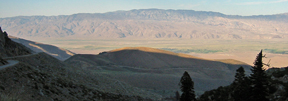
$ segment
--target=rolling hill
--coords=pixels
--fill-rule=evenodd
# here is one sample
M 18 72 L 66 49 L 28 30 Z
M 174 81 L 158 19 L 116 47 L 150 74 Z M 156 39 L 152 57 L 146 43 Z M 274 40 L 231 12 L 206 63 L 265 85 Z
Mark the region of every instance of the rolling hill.
M 175 53 L 163 50 L 144 47 L 128 47 L 124 48 L 113 50 L 107 52 L 103 52 L 97 55 L 85 54 L 77 54 L 64 61 L 75 66 L 80 67 L 86 70 L 93 71 L 106 74 L 132 85 L 136 87 L 143 88 L 161 94 L 166 97 L 171 96 L 179 89 L 178 84 L 181 76 L 184 71 L 188 71 L 192 78 L 195 83 L 195 89 L 199 95 L 204 92 L 202 91 L 210 90 L 217 87 L 225 85 L 230 84 L 234 78 L 234 74 L 236 70 L 242 65 L 249 74 L 250 66 L 242 62 L 234 60 L 235 61 L 229 60 L 222 62 L 198 58 L 196 57 L 178 53 Z
M 31 40 L 31 39 L 48 38 L 89 38 L 109 38 L 107 39 L 116 38 L 172 38 L 195 39 L 287 39 L 288 35 L 287 24 L 288 15 L 284 13 L 284 14 L 250 16 L 227 15 L 216 12 L 212 12 L 188 10 L 173 10 L 151 9 L 137 9 L 139 10 L 119 11 L 103 13 L 95 13 L 91 14 L 87 13 L 82 13 L 70 15 L 48 16 L 23 16 L 4 18 L 0 18 L 1 27 L 10 32 L 12 36 L 20 37 Z

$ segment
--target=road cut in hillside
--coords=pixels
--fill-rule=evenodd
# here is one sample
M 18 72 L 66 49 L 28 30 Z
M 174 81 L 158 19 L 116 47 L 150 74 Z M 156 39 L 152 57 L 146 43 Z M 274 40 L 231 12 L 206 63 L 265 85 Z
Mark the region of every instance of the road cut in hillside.
M 13 66 L 19 63 L 19 61 L 13 60 L 7 60 L 8 64 L 1 66 L 0 65 L 0 70 L 4 69 L 8 67 Z

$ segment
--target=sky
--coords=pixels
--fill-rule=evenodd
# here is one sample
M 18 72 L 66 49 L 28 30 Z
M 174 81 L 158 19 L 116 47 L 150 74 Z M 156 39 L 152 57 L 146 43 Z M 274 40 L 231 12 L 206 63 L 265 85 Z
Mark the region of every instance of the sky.
M 0 0 L 0 18 L 19 16 L 47 16 L 68 15 L 80 13 L 102 13 L 116 11 L 121 10 L 144 9 L 154 8 L 161 9 L 189 10 L 204 11 L 212 11 L 230 15 L 240 15 L 244 16 L 255 15 L 267 15 L 283 13 L 288 13 L 288 0 Z

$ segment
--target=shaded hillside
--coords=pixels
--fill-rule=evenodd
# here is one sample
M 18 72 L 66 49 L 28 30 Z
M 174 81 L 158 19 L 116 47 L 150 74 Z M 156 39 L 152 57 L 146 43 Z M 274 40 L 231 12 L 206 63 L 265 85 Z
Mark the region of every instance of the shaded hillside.
M 35 42 L 19 38 L 11 36 L 9 36 L 12 40 L 18 43 L 20 43 L 24 45 L 29 48 L 35 52 L 44 52 L 58 59 L 63 61 L 63 60 L 67 59 L 75 54 L 75 53 L 72 52 L 68 50 L 64 49 L 51 45 Z
M 86 71 L 78 67 L 73 66 L 63 62 L 47 54 L 42 52 L 30 54 L 26 47 L 13 41 L 8 38 L 7 34 L 5 34 L 4 41 L 0 38 L 0 42 L 5 42 L 4 45 L 9 45 L 9 47 L 1 47 L 5 51 L 0 51 L 0 53 L 6 55 L 2 60 L 0 57 L 0 101 L 15 100 L 20 100 L 27 101 L 38 100 L 51 101 L 49 100 L 58 101 L 67 100 L 71 101 L 86 100 L 92 101 L 105 100 L 113 100 L 111 101 L 120 100 L 130 100 L 132 101 L 154 99 L 159 99 L 162 97 L 156 94 L 130 85 L 124 82 L 122 82 L 114 78 L 108 77 L 106 75 L 88 71 Z M 17 50 L 19 47 L 19 51 L 28 52 L 24 54 L 17 54 Z
M 288 36 L 287 23 L 288 15 L 286 14 L 267 15 L 249 16 L 245 16 L 225 15 L 221 13 L 189 10 L 173 10 L 151 9 L 138 9 L 140 10 L 119 11 L 104 13 L 96 13 L 92 14 L 86 13 L 82 13 L 70 15 L 50 16 L 22 16 L 6 18 L 0 18 L 0 25 L 8 31 L 14 36 L 28 39 L 43 38 L 57 38 L 61 37 L 66 38 L 173 38 L 196 39 L 286 39 Z
M 271 101 L 287 101 L 288 99 L 288 67 L 278 67 L 274 68 L 271 68 L 265 71 L 266 75 L 267 73 L 268 78 L 261 78 L 263 79 L 267 79 L 269 83 L 269 86 L 265 89 L 267 89 L 270 91 L 266 93 L 270 96 L 265 97 L 267 98 Z M 249 91 L 247 91 L 243 90 L 243 87 L 243 86 L 240 87 L 241 89 L 239 89 L 239 88 L 239 84 L 238 86 L 235 86 L 238 84 L 234 82 L 227 86 L 221 86 L 216 89 L 211 90 L 206 92 L 198 98 L 198 101 L 206 101 L 211 100 L 215 101 L 232 100 L 241 98 L 242 100 L 244 99 L 249 100 L 249 97 L 251 93 L 249 93 L 251 88 L 247 89 L 247 88 L 245 89 Z M 238 95 L 233 95 L 235 91 L 236 91 L 239 90 L 241 90 L 242 92 L 242 96 L 239 96 L 238 98 L 234 98 L 236 97 L 233 97 Z M 245 80 L 245 85 L 251 85 L 249 78 Z M 243 96 L 244 92 L 246 94 L 244 98 Z M 249 77 L 249 75 L 245 75 L 248 77 Z
M 101 56 L 105 57 L 115 64 L 127 66 L 145 68 L 151 69 L 172 68 L 192 68 L 190 67 L 197 68 L 205 68 L 221 70 L 230 70 L 229 66 L 225 66 L 226 64 L 214 61 L 211 61 L 198 58 L 192 56 L 179 53 L 175 53 L 167 51 L 150 48 L 143 48 L 139 47 L 141 48 L 134 48 L 136 49 L 130 48 L 126 48 L 117 50 L 113 50 Z M 243 64 L 241 65 L 245 65 L 247 64 Z
M 135 48 L 126 48 L 118 49 L 107 52 L 100 53 L 99 55 L 79 54 L 73 56 L 65 61 L 65 62 L 84 69 L 85 70 L 93 71 L 106 74 L 110 74 L 109 75 L 134 86 L 147 89 L 167 97 L 174 94 L 174 93 L 179 87 L 177 86 L 182 75 L 184 71 L 188 71 L 192 78 L 195 83 L 195 89 L 200 95 L 203 91 L 210 90 L 219 86 L 227 85 L 231 83 L 233 79 L 234 75 L 236 69 L 242 66 L 248 71 L 250 66 L 246 64 L 230 64 L 209 60 L 202 59 L 191 56 L 171 52 L 157 49 L 141 47 Z
M 5 31 L 3 32 L 0 26 L 0 57 L 16 56 L 20 55 L 24 55 L 31 54 L 32 51 L 24 46 L 11 40 L 8 36 L 8 35 Z
M 20 63 L 14 66 L 5 69 L 0 71 L 0 90 L 1 94 L 9 97 L 13 97 L 17 99 L 24 100 L 85 100 L 101 100 L 99 99 L 108 100 L 124 100 L 128 99 L 133 100 L 140 100 L 143 98 L 132 95 L 120 95 L 119 90 L 118 92 L 108 87 L 117 87 L 113 89 L 121 89 L 121 87 L 113 86 L 107 82 L 113 82 L 113 79 L 83 71 L 83 70 L 68 65 L 44 53 L 39 53 L 34 55 L 23 57 L 9 58 L 11 59 L 20 61 Z

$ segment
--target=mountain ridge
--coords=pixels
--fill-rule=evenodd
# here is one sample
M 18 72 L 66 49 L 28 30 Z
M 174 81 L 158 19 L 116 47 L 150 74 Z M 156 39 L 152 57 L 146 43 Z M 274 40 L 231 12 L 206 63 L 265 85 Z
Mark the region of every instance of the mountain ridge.
M 188 10 L 173 10 L 151 9 L 139 9 L 141 10 L 119 11 L 104 13 L 82 13 L 70 15 L 52 16 L 30 16 L 6 18 L 0 18 L 1 27 L 10 32 L 15 34 L 11 35 L 27 39 L 46 38 L 96 38 L 128 38 L 162 38 L 207 39 L 286 39 L 288 36 L 288 28 L 286 28 L 288 20 L 288 15 L 284 14 L 267 15 L 247 16 L 227 15 L 216 12 L 212 12 Z
M 94 15 L 102 14 L 106 15 L 107 14 L 123 12 L 144 11 L 155 10 L 166 11 L 180 11 L 197 12 L 208 13 L 212 14 L 212 13 L 223 16 L 241 17 L 248 17 L 246 18 L 253 17 L 265 16 L 280 15 L 287 15 L 288 13 L 288 12 L 272 14 L 268 14 L 262 15 L 264 14 L 254 15 L 245 15 L 229 14 L 225 14 L 220 12 L 212 11 L 200 11 L 184 9 L 163 9 L 152 8 L 148 9 L 139 9 L 123 10 L 119 10 L 107 12 L 101 13 L 78 13 L 63 15 L 53 15 L 49 16 L 41 15 L 36 15 L 24 16 L 22 15 L 18 16 L 6 17 L 0 18 L 1 19 L 11 18 L 24 17 L 59 17 L 57 16 L 62 17 L 74 15 L 80 15 L 84 14 L 85 16 L 85 14 Z

